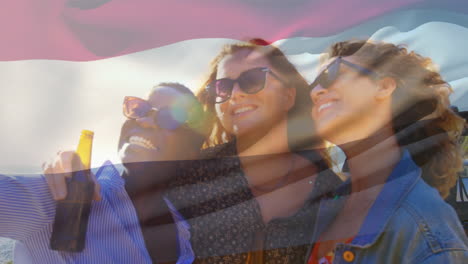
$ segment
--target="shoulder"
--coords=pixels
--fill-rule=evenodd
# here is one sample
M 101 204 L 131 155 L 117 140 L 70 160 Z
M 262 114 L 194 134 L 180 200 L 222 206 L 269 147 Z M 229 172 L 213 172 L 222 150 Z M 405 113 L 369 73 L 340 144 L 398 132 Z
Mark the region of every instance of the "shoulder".
M 450 263 L 466 263 L 468 260 L 468 251 L 466 250 L 452 250 L 450 251 L 446 251 L 435 254 L 433 254 L 422 261 L 421 263 L 425 264 L 429 264 Z
M 413 189 L 408 194 L 402 204 L 400 211 L 408 213 L 411 217 L 413 219 L 419 223 L 425 224 L 435 228 L 441 228 L 446 227 L 451 229 L 461 227 L 459 220 L 454 209 L 447 203 L 443 200 L 436 189 L 430 186 L 421 178 L 419 178 Z M 441 225 L 439 224 L 443 222 L 446 224 Z
M 437 190 L 427 184 L 424 180 L 420 178 L 414 187 L 405 198 L 390 221 L 387 231 L 408 244 L 408 248 L 418 245 L 413 253 L 414 261 L 421 262 L 430 257 L 444 252 L 459 251 L 468 251 L 468 241 L 463 229 L 453 208 L 444 201 L 440 196 Z

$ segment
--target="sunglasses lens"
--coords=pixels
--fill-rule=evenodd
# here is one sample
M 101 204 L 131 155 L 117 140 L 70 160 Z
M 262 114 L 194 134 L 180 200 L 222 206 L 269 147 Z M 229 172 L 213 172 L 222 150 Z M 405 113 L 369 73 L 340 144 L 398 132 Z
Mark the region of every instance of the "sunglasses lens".
M 268 72 L 261 68 L 256 68 L 258 69 L 254 69 L 244 72 L 241 76 L 238 81 L 241 88 L 243 92 L 250 94 L 253 94 L 258 92 L 264 88 L 266 79 L 266 73 Z
M 328 73 L 327 75 L 328 81 L 328 86 L 329 86 L 337 79 L 339 72 L 340 61 L 337 58 L 328 69 Z
M 313 89 L 316 85 L 320 84 L 322 88 L 329 88 L 337 78 L 338 77 L 340 61 L 336 60 L 333 63 L 328 66 L 325 70 L 321 72 L 317 78 L 311 86 Z
M 157 113 L 157 118 L 156 122 L 158 126 L 164 129 L 171 130 L 177 129 L 179 127 L 186 122 L 188 118 L 188 114 L 186 110 L 180 107 L 169 107 L 171 108 L 166 108 L 160 109 Z
M 228 79 L 219 79 L 221 80 L 217 80 L 214 82 L 215 96 L 215 102 L 219 103 L 223 102 L 229 98 L 231 94 L 234 82 L 232 80 Z
M 319 81 L 320 85 L 324 88 L 329 88 L 333 82 L 333 77 L 330 73 L 329 70 L 325 70 L 320 76 Z
M 151 109 L 152 108 L 150 104 L 144 100 L 134 97 L 130 97 L 125 99 L 123 107 L 123 111 L 125 116 L 129 118 L 135 119 L 145 117 Z
M 241 74 L 238 79 L 234 80 L 227 78 L 216 80 L 210 85 L 208 87 L 214 95 L 215 99 L 215 103 L 221 103 L 229 99 L 231 96 L 234 85 L 237 81 L 241 90 L 245 93 L 249 94 L 253 94 L 258 92 L 264 88 L 266 79 L 266 75 L 267 71 L 263 68 L 254 68 L 246 71 Z

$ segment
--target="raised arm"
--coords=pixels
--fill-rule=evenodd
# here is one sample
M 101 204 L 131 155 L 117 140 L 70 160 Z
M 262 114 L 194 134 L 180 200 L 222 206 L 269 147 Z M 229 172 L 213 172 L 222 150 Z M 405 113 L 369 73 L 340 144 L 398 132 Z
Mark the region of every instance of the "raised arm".
M 53 223 L 55 214 L 56 204 L 54 200 L 60 200 L 65 198 L 67 193 L 66 178 L 71 175 L 72 168 L 71 163 L 74 153 L 72 150 L 65 152 L 59 152 L 53 162 L 44 164 L 43 168 L 44 175 L 12 176 L 4 175 L 0 175 L 0 237 L 8 237 L 16 240 L 23 241 L 36 232 L 41 230 L 45 226 Z M 95 200 L 100 200 L 99 190 L 99 186 L 96 182 L 95 195 Z M 94 175 L 92 180 L 96 181 Z

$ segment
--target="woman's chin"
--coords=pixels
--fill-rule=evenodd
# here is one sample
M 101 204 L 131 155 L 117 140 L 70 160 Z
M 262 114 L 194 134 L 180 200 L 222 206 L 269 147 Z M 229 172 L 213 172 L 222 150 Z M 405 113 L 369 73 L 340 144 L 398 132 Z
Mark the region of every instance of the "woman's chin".
M 337 126 L 335 125 L 330 122 L 326 123 L 327 122 L 323 122 L 319 123 L 316 123 L 315 129 L 318 137 L 327 141 L 331 143 L 336 144 L 336 136 L 339 136 L 340 129 L 344 129 Z
M 255 133 L 258 131 L 259 131 L 258 125 L 251 124 L 246 122 L 242 122 L 244 123 L 235 124 L 232 129 L 233 133 L 236 137 L 244 137 L 249 135 L 250 134 Z

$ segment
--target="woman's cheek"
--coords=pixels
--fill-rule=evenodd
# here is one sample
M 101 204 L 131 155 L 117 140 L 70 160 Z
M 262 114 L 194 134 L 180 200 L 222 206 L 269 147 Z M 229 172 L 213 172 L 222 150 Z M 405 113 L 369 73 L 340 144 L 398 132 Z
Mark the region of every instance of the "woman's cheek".
M 225 109 L 224 104 L 215 104 L 215 111 L 218 118 L 220 120 L 224 119 L 225 113 Z
M 230 121 L 229 119 L 229 115 L 226 114 L 226 108 L 227 108 L 224 103 L 222 104 L 216 104 L 215 107 L 215 111 L 218 118 L 223 126 L 223 127 L 228 128 L 229 126 Z

